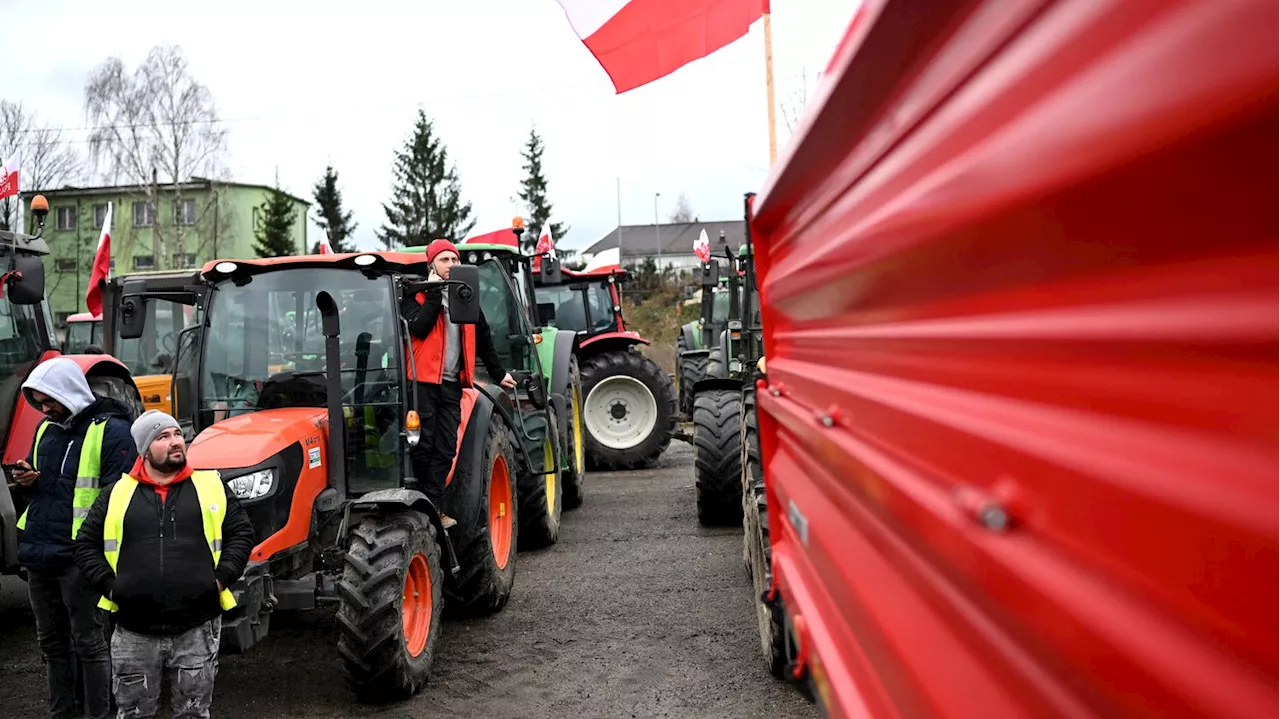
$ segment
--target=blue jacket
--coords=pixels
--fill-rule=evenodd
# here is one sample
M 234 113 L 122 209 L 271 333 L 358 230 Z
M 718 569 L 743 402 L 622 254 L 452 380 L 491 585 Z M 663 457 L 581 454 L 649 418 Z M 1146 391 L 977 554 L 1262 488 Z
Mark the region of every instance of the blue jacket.
M 40 471 L 35 483 L 19 492 L 29 501 L 25 526 L 20 537 L 18 560 L 23 567 L 39 569 L 55 569 L 74 564 L 72 529 L 72 502 L 83 438 L 91 422 L 106 419 L 100 462 L 100 488 L 106 490 L 125 472 L 132 467 L 137 458 L 136 446 L 131 435 L 132 414 L 129 409 L 114 400 L 94 397 L 80 374 L 78 383 L 72 377 L 55 377 L 56 371 L 39 372 L 39 365 L 23 388 L 26 396 L 31 386 L 54 397 L 74 412 L 65 427 L 49 421 L 38 446 L 34 446 L 27 460 Z

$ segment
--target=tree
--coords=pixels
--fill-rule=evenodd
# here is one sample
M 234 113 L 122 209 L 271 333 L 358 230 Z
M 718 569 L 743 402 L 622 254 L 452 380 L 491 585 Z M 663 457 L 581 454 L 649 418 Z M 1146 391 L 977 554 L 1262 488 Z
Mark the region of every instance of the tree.
M 73 145 L 63 139 L 61 129 L 42 123 L 34 112 L 28 112 L 22 104 L 0 99 L 0 158 L 8 158 L 21 147 L 22 153 L 20 181 L 23 195 L 27 197 L 39 190 L 55 189 L 82 179 L 85 167 L 84 158 Z M 9 229 L 16 228 L 19 204 L 16 197 L 0 199 L 0 228 Z
M 182 204 L 182 184 L 196 175 L 215 178 L 219 173 L 219 162 L 226 147 L 226 131 L 222 127 L 210 90 L 191 76 L 181 49 L 173 45 L 154 46 L 142 64 L 130 75 L 119 57 L 108 58 L 92 72 L 85 91 L 85 109 L 90 124 L 89 147 L 94 169 L 110 182 L 136 184 L 152 212 L 153 249 L 157 268 L 169 268 L 171 257 L 185 258 L 188 227 L 159 210 L 162 188 L 176 207 Z M 172 229 L 177 252 L 168 252 L 169 234 L 166 225 Z
M 256 242 L 253 248 L 258 257 L 276 257 L 296 254 L 298 247 L 294 237 L 293 227 L 298 217 L 291 198 L 279 189 L 278 184 L 276 188 L 270 190 L 267 198 L 259 207 L 263 219 L 255 231 Z
M 336 171 L 331 166 L 327 166 L 324 176 L 316 184 L 313 189 L 313 197 L 317 205 L 317 213 L 315 220 L 328 237 L 329 243 L 335 253 L 353 252 L 354 247 L 347 247 L 347 239 L 359 224 L 351 221 L 352 211 L 343 212 L 341 192 L 338 188 Z M 312 248 L 313 255 L 319 252 L 319 241 Z
M 519 198 L 525 205 L 529 223 L 527 233 L 524 241 L 528 250 L 532 251 L 540 234 L 552 216 L 553 207 L 547 196 L 547 181 L 543 173 L 542 156 L 545 149 L 541 138 L 532 127 L 528 139 L 521 153 L 525 163 L 523 167 L 527 176 L 521 183 Z M 562 239 L 569 230 L 569 226 L 556 222 L 551 222 L 550 227 L 554 241 Z
M 391 249 L 407 246 L 422 246 L 437 238 L 460 240 L 475 227 L 471 203 L 462 201 L 456 167 L 449 162 L 446 148 L 435 133 L 433 122 L 419 109 L 412 137 L 406 142 L 404 149 L 395 153 L 394 171 L 395 179 L 390 206 L 382 204 L 387 220 L 377 234 L 386 248 Z
M 690 202 L 684 192 L 681 192 L 677 199 L 676 204 L 669 215 L 669 222 L 674 223 L 688 223 L 696 221 L 696 216 L 695 216 Z

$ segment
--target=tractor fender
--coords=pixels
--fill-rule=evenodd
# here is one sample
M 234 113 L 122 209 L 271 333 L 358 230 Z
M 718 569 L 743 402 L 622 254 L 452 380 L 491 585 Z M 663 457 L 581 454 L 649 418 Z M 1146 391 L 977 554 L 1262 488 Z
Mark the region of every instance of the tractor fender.
M 17 508 L 9 488 L 8 482 L 0 483 L 0 574 L 17 573 L 19 567 L 17 562 L 18 542 L 18 532 L 16 525 L 18 515 Z
M 697 322 L 691 322 L 682 326 L 680 330 L 680 335 L 684 338 L 687 351 L 707 351 L 699 347 L 700 332 L 697 328 Z
M 563 392 L 570 384 L 569 372 L 571 360 L 577 345 L 577 338 L 574 332 L 557 332 L 555 338 L 555 344 L 552 354 L 553 361 L 552 365 L 551 382 L 549 391 L 553 393 Z
M 730 360 L 732 359 L 729 353 L 729 331 L 726 329 L 721 332 L 718 339 L 718 345 L 721 352 L 721 356 L 727 370 Z
M 695 395 L 703 391 L 720 389 L 741 390 L 743 383 L 741 379 L 737 379 L 722 377 L 706 377 L 695 383 L 692 388 Z
M 408 510 L 420 512 L 429 520 L 436 530 L 437 540 L 442 549 L 442 558 L 446 569 L 457 568 L 457 563 L 453 549 L 441 521 L 439 509 L 421 492 L 404 488 L 377 490 L 363 494 L 352 501 L 347 521 L 348 527 L 357 524 L 361 516 L 369 514 Z M 452 577 L 452 571 L 446 571 L 446 577 Z

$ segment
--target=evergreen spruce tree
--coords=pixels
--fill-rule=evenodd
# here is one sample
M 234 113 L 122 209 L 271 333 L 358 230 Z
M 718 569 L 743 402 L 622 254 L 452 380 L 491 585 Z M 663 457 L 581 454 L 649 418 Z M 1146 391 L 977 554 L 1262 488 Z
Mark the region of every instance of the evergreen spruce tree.
M 434 131 L 433 123 L 419 110 L 413 135 L 402 151 L 396 152 L 394 166 L 395 178 L 390 205 L 382 204 L 387 220 L 377 234 L 387 249 L 410 246 L 424 246 L 437 237 L 460 241 L 475 227 L 471 203 L 462 201 L 456 167 L 449 162 L 446 148 Z
M 547 197 L 547 180 L 543 174 L 542 157 L 545 148 L 541 138 L 532 127 L 528 139 L 521 153 L 525 163 L 523 167 L 528 176 L 521 182 L 519 198 L 525 205 L 528 218 L 528 230 L 523 241 L 528 251 L 532 251 L 543 228 L 552 215 L 553 208 Z M 569 230 L 569 226 L 554 221 L 550 226 L 554 242 L 559 242 Z
M 313 197 L 317 206 L 317 213 L 315 220 L 328 237 L 330 245 L 335 253 L 342 253 L 355 251 L 354 242 L 349 247 L 347 240 L 359 224 L 351 221 L 352 212 L 343 210 L 341 191 L 338 188 L 336 171 L 331 166 L 327 166 L 324 176 L 317 182 L 313 189 Z M 319 253 L 320 242 L 315 242 L 311 251 L 312 255 Z
M 258 208 L 261 214 L 261 222 L 255 229 L 255 239 L 254 250 L 258 257 L 277 257 L 297 254 L 299 250 L 293 229 L 298 217 L 291 198 L 279 189 L 278 185 L 269 192 L 268 198 Z

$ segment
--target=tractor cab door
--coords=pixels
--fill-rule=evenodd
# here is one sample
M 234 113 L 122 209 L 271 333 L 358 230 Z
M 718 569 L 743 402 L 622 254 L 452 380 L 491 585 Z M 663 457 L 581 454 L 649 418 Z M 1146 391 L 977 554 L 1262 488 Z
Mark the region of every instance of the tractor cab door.
M 511 276 L 499 260 L 491 259 L 477 264 L 480 276 L 481 309 L 489 329 L 494 346 L 504 368 L 510 371 L 526 372 L 540 382 L 545 382 L 532 330 L 529 325 L 524 303 L 518 301 L 517 288 Z M 495 383 L 490 383 L 482 389 L 499 405 L 513 409 L 514 430 L 535 468 L 555 468 L 555 436 L 548 432 L 547 410 L 536 408 L 524 387 L 515 389 L 515 403 L 511 401 L 512 391 L 504 390 Z M 482 362 L 476 359 L 476 376 L 488 378 Z

